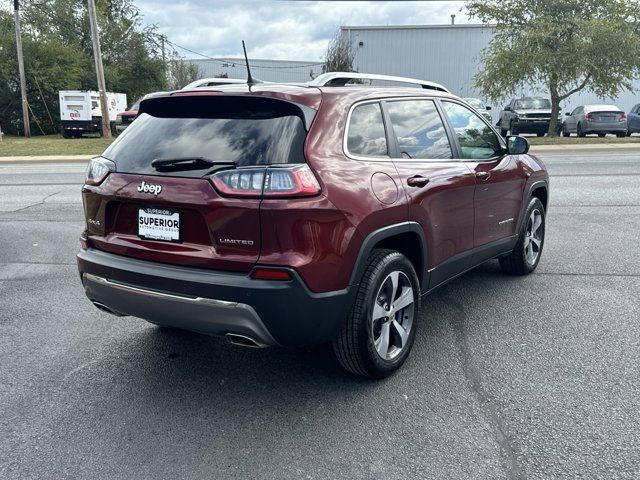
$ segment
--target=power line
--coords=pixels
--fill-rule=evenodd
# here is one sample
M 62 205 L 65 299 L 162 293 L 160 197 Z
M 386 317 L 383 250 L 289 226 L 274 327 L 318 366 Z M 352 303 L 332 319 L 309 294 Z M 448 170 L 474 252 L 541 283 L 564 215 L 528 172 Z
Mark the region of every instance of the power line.
M 43 13 L 52 16 L 57 20 L 68 28 L 76 33 L 78 33 L 77 25 L 62 17 L 56 12 L 50 10 L 47 0 L 39 3 L 34 2 L 30 2 L 29 6 L 34 7 Z M 315 62 L 306 64 L 291 66 L 276 66 L 262 65 L 250 63 L 251 68 L 271 70 L 294 69 L 313 67 L 323 65 L 325 62 Z M 171 41 L 164 37 L 167 44 L 171 45 L 180 49 L 213 61 L 224 64 L 228 64 L 229 61 L 211 56 L 194 50 Z M 161 48 L 155 41 L 152 42 Z M 79 33 L 84 33 L 81 29 Z
M 316 63 L 312 63 L 293 66 L 275 66 L 257 65 L 250 63 L 250 68 L 263 69 L 285 69 L 304 68 L 323 65 L 325 62 L 318 62 Z M 166 39 L 166 43 L 167 43 L 181 49 L 189 52 L 220 63 L 228 64 L 230 60 L 226 60 L 210 56 L 196 51 L 167 40 Z
M 78 30 L 78 25 L 71 22 L 67 19 L 61 16 L 56 12 L 49 9 L 48 2 L 36 3 L 33 2 L 28 5 L 35 8 L 40 11 L 40 12 L 53 17 L 72 31 L 76 34 L 80 34 L 81 35 L 85 33 L 82 29 Z

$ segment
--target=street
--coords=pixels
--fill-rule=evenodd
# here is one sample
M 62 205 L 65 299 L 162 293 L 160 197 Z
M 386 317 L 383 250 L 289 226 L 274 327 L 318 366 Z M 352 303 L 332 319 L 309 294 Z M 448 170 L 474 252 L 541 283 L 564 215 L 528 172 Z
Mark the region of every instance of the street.
M 459 479 L 640 478 L 640 255 L 637 250 L 640 227 L 640 154 L 617 152 L 543 156 L 551 174 L 546 243 L 539 268 L 529 277 L 506 277 L 492 260 L 426 298 L 415 346 L 404 368 L 386 380 L 376 382 L 349 375 L 340 368 L 327 347 L 252 350 L 231 346 L 225 340 L 186 332 L 163 330 L 136 318 L 119 318 L 100 312 L 85 298 L 75 263 L 83 221 L 80 187 L 84 177 L 84 164 L 0 165 L 0 479 L 132 478 L 399 479 Z

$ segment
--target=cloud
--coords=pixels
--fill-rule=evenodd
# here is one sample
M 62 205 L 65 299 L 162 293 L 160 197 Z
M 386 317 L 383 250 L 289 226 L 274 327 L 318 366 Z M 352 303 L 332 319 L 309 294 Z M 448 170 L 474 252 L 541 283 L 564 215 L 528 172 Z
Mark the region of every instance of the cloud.
M 171 41 L 195 51 L 214 57 L 241 56 L 241 39 L 246 41 L 250 58 L 316 61 L 322 60 L 328 42 L 340 25 L 395 25 L 418 24 L 445 24 L 450 22 L 450 14 L 457 14 L 456 23 L 468 23 L 467 15 L 461 11 L 464 1 L 434 1 L 414 2 L 392 1 L 385 2 L 363 1 L 346 2 L 332 1 L 312 1 L 204 0 L 137 0 L 136 5 L 140 8 L 145 24 L 156 24 L 161 32 Z M 180 51 L 186 58 L 199 58 L 192 53 Z

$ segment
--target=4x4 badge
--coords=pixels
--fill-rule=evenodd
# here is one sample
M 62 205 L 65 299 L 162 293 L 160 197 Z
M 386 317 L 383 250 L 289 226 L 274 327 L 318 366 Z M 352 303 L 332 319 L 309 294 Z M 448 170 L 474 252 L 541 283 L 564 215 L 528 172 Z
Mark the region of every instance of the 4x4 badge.
M 148 184 L 144 182 L 146 181 L 142 181 L 138 188 L 137 187 L 138 192 L 148 193 L 152 193 L 156 195 L 160 194 L 162 190 L 162 186 L 160 185 Z

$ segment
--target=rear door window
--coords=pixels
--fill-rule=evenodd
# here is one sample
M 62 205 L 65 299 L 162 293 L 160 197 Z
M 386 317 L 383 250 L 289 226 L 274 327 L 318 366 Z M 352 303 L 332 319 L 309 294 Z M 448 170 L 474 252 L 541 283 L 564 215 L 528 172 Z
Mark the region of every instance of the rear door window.
M 356 106 L 351 113 L 347 136 L 347 149 L 349 153 L 357 156 L 384 157 L 388 156 L 388 148 L 385 130 L 380 104 L 378 103 L 369 103 Z
M 127 173 L 163 174 L 150 165 L 154 159 L 203 158 L 216 162 L 233 162 L 237 167 L 293 163 L 304 163 L 303 147 L 307 132 L 300 107 L 291 103 L 273 99 L 245 97 L 194 97 L 153 98 L 142 102 L 143 113 L 125 130 L 102 155 L 115 162 L 117 171 Z M 200 176 L 212 168 L 205 165 L 200 168 L 170 173 L 177 176 Z
M 427 99 L 423 100 L 409 100 L 389 101 L 386 106 L 399 147 L 399 153 L 402 158 L 439 160 L 452 158 L 452 150 L 442 121 L 433 101 Z

